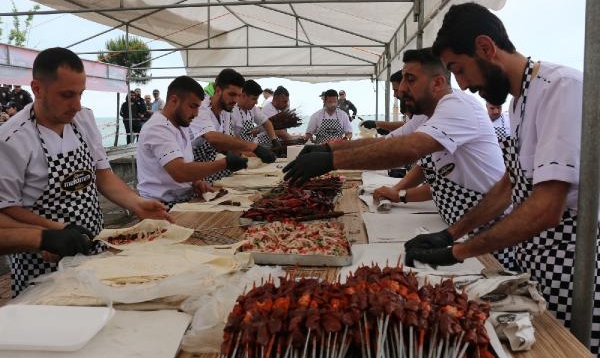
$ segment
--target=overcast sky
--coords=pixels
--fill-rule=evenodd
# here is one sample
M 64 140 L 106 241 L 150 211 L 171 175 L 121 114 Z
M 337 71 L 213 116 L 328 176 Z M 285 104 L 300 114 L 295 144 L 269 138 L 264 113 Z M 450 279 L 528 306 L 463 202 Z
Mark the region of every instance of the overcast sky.
M 585 0 L 507 0 L 505 7 L 497 13 L 504 23 L 512 40 L 518 51 L 537 60 L 543 60 L 568 65 L 583 70 L 583 63 Z M 309 115 L 321 107 L 318 96 L 322 91 L 330 88 L 346 90 L 349 99 L 358 107 L 359 115 L 375 113 L 374 84 L 369 80 L 313 84 L 270 78 L 257 81 L 264 87 L 274 88 L 278 85 L 284 85 L 290 90 L 292 107 L 299 107 L 302 114 Z M 107 27 L 83 20 L 72 15 L 39 15 L 35 16 L 27 47 L 42 49 L 55 46 L 68 46 L 107 29 Z M 93 109 L 96 115 L 100 117 L 114 116 L 116 109 L 116 95 L 93 91 L 85 91 L 82 104 Z M 71 48 L 76 52 L 97 51 L 105 48 L 106 41 L 117 36 L 122 32 L 114 31 Z M 181 58 L 177 53 L 154 61 L 153 66 L 182 66 Z M 170 80 L 154 80 L 148 84 L 139 86 L 144 94 L 150 94 L 153 88 L 158 88 L 165 92 Z M 6 42 L 8 33 L 12 27 L 12 17 L 3 17 L 1 42 Z M 14 0 L 19 11 L 26 11 L 31 9 L 35 3 L 28 0 Z M 10 12 L 12 7 L 10 0 L 0 0 L 0 12 Z M 184 74 L 183 70 L 160 71 L 160 76 L 169 75 L 175 76 Z M 167 44 L 147 39 L 150 48 L 165 48 Z M 381 114 L 384 100 L 381 95 L 379 102 L 379 109 Z M 95 56 L 81 55 L 86 58 L 95 60 Z M 380 94 L 384 93 L 381 86 Z

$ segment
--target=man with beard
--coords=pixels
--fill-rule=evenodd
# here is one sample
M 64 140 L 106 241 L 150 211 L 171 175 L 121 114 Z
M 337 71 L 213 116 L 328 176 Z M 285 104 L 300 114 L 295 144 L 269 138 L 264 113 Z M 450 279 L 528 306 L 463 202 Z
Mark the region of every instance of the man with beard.
M 397 89 L 409 112 L 426 116 L 421 125 L 412 132 L 355 148 L 329 151 L 323 146 L 310 149 L 284 168 L 285 179 L 300 185 L 309 178 L 324 174 L 334 169 L 367 169 L 371 170 L 392 168 L 413 163 L 420 158 L 419 167 L 402 180 L 406 188 L 397 193 L 397 201 L 402 202 L 428 200 L 422 198 L 423 190 L 419 185 L 425 180 L 431 188 L 431 195 L 442 218 L 449 223 L 453 223 L 478 202 L 487 191 L 501 178 L 505 171 L 501 151 L 490 121 L 481 104 L 472 96 L 450 88 L 450 75 L 430 49 L 407 50 L 403 56 L 403 78 Z
M 532 279 L 537 281 L 551 311 L 569 327 L 570 320 L 577 218 L 583 90 L 583 77 L 581 72 L 571 68 L 546 62 L 535 62 L 518 52 L 511 42 L 501 21 L 487 8 L 471 3 L 451 7 L 446 15 L 433 47 L 435 54 L 439 55 L 446 68 L 453 72 L 460 87 L 475 92 L 494 105 L 502 105 L 509 93 L 514 97 L 509 106 L 511 125 L 511 147 L 514 154 L 506 160 L 507 173 L 489 192 L 480 204 L 442 234 L 437 233 L 416 237 L 406 258 L 439 265 L 448 264 L 504 248 L 513 248 L 515 269 L 530 273 Z M 600 352 L 600 272 L 596 273 L 594 308 L 592 322 L 591 351 L 597 356 Z M 512 197 L 513 211 L 489 229 L 461 244 L 452 241 L 502 212 Z
M 496 105 L 486 102 L 486 108 L 489 116 L 492 123 L 497 136 L 500 140 L 510 135 L 510 123 L 503 113 L 502 109 L 502 105 Z
M 209 184 L 201 180 L 211 174 L 227 169 L 233 172 L 245 168 L 248 160 L 230 152 L 224 159 L 207 162 L 198 162 L 194 161 L 188 127 L 197 114 L 204 96 L 203 88 L 193 79 L 186 76 L 180 76 L 173 80 L 167 90 L 166 104 L 162 111 L 154 113 L 148 122 L 142 127 L 137 148 L 138 191 L 142 197 L 158 199 L 171 208 L 175 203 L 188 201 L 197 195 L 212 189 Z
M 324 107 L 313 114 L 310 119 L 305 136 L 305 140 L 309 140 L 314 136 L 314 143 L 319 144 L 325 143 L 329 141 L 343 139 L 350 140 L 352 137 L 352 127 L 348 115 L 342 110 L 337 107 L 338 95 L 335 90 L 331 89 L 324 92 Z
M 98 192 L 108 199 L 143 218 L 169 219 L 164 206 L 159 201 L 142 199 L 111 170 L 92 111 L 81 106 L 81 98 L 86 86 L 86 76 L 81 59 L 70 50 L 62 48 L 50 48 L 39 53 L 34 61 L 31 85 L 35 100 L 0 127 L 0 165 L 2 172 L 0 179 L 0 212 L 22 224 L 55 230 L 66 228 L 78 230 L 81 235 L 91 239 L 103 229 L 103 217 L 99 202 Z M 11 256 L 11 288 L 14 297 L 27 286 L 30 280 L 42 274 L 56 270 L 59 255 L 48 255 L 46 248 L 42 247 L 40 253 L 22 252 Z M 85 254 L 102 251 L 104 246 L 95 244 L 91 251 L 82 245 L 77 251 Z
M 247 80 L 244 85 L 241 95 L 231 114 L 233 129 L 236 136 L 244 140 L 270 146 L 273 150 L 281 146 L 276 134 L 272 123 L 263 113 L 257 105 L 258 97 L 263 93 L 260 85 L 255 80 Z
M 194 160 L 202 162 L 210 162 L 215 161 L 218 152 L 232 152 L 236 153 L 251 152 L 267 164 L 276 161 L 276 156 L 270 149 L 256 143 L 243 140 L 234 136 L 231 120 L 231 112 L 240 97 L 245 82 L 244 77 L 233 69 L 224 69 L 217 76 L 214 83 L 215 93 L 211 96 L 208 108 L 203 108 L 194 119 L 190 126 L 192 137 Z M 230 170 L 226 169 L 204 178 L 211 183 L 232 173 Z

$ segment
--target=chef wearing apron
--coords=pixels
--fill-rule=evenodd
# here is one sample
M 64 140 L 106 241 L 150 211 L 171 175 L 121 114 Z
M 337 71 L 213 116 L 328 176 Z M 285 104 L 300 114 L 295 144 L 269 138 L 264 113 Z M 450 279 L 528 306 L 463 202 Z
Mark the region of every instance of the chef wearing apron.
M 280 145 L 271 122 L 265 114 L 256 106 L 258 99 L 262 92 L 260 85 L 255 80 L 247 80 L 244 85 L 241 95 L 231 114 L 231 119 L 234 135 L 244 140 L 261 144 L 271 147 L 279 147 Z M 256 137 L 253 132 L 257 132 Z
M 143 217 L 168 219 L 165 208 L 160 202 L 143 200 L 118 177 L 111 170 L 92 111 L 81 107 L 80 99 L 85 87 L 86 78 L 82 61 L 72 51 L 61 48 L 50 48 L 39 53 L 33 64 L 33 79 L 31 86 L 36 99 L 0 128 L 0 165 L 2 172 L 0 179 L 0 211 L 22 224 L 57 230 L 70 225 L 78 225 L 91 239 L 102 230 L 103 219 L 99 204 L 98 190 L 102 191 L 105 197 Z M 22 291 L 35 277 L 56 269 L 55 261 L 61 257 L 52 257 L 43 253 L 18 253 L 10 256 L 13 297 Z M 96 245 L 91 252 L 96 253 L 103 250 L 102 245 Z
M 314 136 L 314 144 L 324 144 L 331 140 L 348 139 L 352 139 L 352 127 L 347 114 L 342 110 L 337 107 L 338 94 L 335 90 L 331 89 L 324 92 L 324 107 L 313 114 L 310 119 L 306 132 L 305 139 L 308 140 Z
M 448 230 L 456 238 L 476 224 L 476 217 L 503 209 L 494 205 L 499 198 L 512 194 L 513 210 L 488 230 L 482 232 L 463 243 L 456 243 L 450 247 L 432 246 L 428 249 L 418 249 L 408 254 L 425 263 L 447 264 L 489 252 L 502 247 L 514 247 L 515 265 L 521 270 L 531 274 L 531 279 L 540 283 L 540 290 L 548 303 L 548 309 L 568 327 L 571 319 L 574 261 L 579 187 L 583 84 L 583 74 L 579 71 L 565 66 L 544 62 L 535 63 L 518 52 L 512 44 L 500 19 L 483 6 L 470 3 L 450 7 L 433 47 L 444 63 L 454 73 L 461 88 L 476 91 L 489 102 L 496 104 L 502 103 L 510 92 L 513 97 L 510 104 L 511 136 L 507 164 L 507 175 L 487 194 L 486 199 Z M 590 350 L 597 356 L 600 351 L 600 252 L 596 252 L 596 269 Z M 431 243 L 436 233 L 420 239 Z
M 245 81 L 242 75 L 231 69 L 223 69 L 215 80 L 215 93 L 210 99 L 209 108 L 201 109 L 190 125 L 194 157 L 194 161 L 209 162 L 215 161 L 218 153 L 231 151 L 235 153 L 252 152 L 266 163 L 274 162 L 276 158 L 275 154 L 267 148 L 252 142 L 248 142 L 234 136 L 231 120 L 231 113 L 241 94 Z M 230 170 L 225 169 L 209 176 L 204 179 L 210 183 L 232 174 Z
M 245 168 L 247 160 L 232 153 L 226 158 L 210 162 L 195 162 L 188 127 L 197 114 L 204 95 L 202 88 L 195 80 L 187 76 L 180 76 L 171 82 L 168 88 L 166 104 L 162 111 L 154 113 L 150 119 L 141 130 L 137 150 L 138 191 L 143 198 L 153 198 L 161 201 L 170 208 L 178 202 L 187 202 L 203 192 L 212 189 L 207 183 L 203 183 L 203 179 L 213 173 L 227 168 L 235 170 Z

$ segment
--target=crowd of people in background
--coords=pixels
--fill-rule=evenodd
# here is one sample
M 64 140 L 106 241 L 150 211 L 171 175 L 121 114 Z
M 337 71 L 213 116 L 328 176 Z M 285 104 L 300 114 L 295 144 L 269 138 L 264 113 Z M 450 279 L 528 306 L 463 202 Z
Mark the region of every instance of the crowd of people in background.
M 23 89 L 18 85 L 3 84 L 0 88 L 0 123 L 4 122 L 13 116 L 25 106 L 33 101 L 31 94 L 27 91 Z

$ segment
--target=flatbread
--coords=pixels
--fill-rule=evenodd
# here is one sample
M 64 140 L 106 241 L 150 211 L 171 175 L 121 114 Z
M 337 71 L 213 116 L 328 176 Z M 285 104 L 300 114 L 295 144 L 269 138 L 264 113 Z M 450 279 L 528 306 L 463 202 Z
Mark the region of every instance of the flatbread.
M 170 212 L 179 211 L 210 212 L 233 211 L 246 211 L 260 195 L 257 190 L 239 190 L 227 188 L 227 194 L 217 199 L 210 201 L 202 201 L 179 203 L 173 206 Z
M 268 187 L 274 187 L 280 183 L 283 175 L 272 176 L 262 174 L 264 175 L 235 175 L 223 178 L 219 180 L 214 182 L 214 186 L 221 186 L 229 188 L 242 189 L 258 189 Z
M 169 245 L 185 241 L 192 235 L 193 229 L 186 228 L 178 225 L 172 224 L 165 220 L 160 220 L 146 219 L 129 228 L 109 229 L 103 229 L 95 239 L 103 242 L 110 247 L 122 250 L 142 250 L 152 246 L 162 246 Z M 120 235 L 135 235 L 143 232 L 143 235 L 139 235 L 137 240 L 124 244 L 116 244 L 111 242 L 113 237 L 114 239 Z

